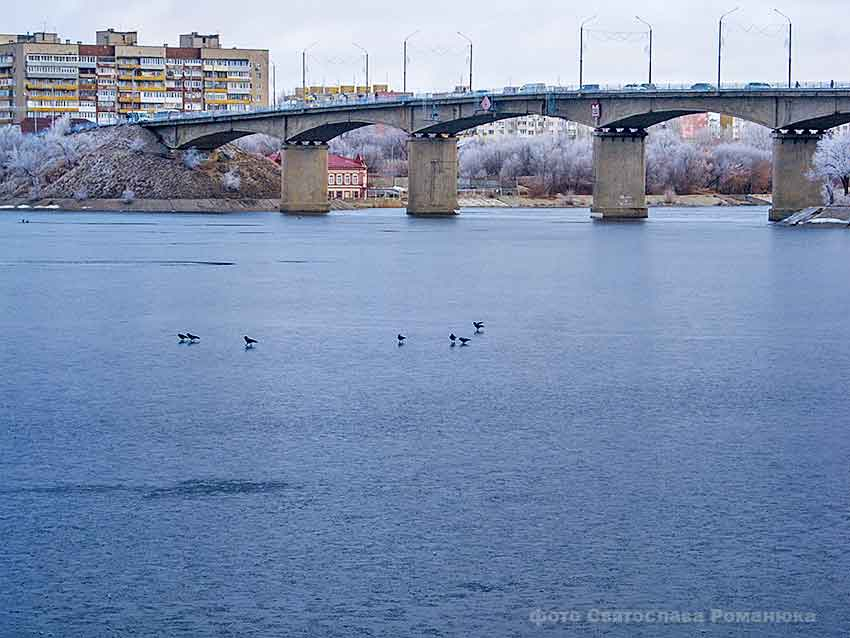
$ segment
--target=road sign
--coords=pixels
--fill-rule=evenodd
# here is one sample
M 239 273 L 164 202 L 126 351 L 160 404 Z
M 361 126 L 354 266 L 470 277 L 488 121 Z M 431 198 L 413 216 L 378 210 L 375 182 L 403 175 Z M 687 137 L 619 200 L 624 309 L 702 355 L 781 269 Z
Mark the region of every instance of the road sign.
M 483 111 L 490 111 L 490 110 L 492 106 L 492 102 L 489 97 L 490 96 L 484 96 L 484 97 L 481 101 L 480 106 Z

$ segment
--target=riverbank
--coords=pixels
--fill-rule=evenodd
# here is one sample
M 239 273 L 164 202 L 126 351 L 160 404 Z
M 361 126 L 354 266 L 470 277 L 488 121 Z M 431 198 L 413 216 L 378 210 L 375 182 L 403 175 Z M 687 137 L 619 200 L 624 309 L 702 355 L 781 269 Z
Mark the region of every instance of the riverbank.
M 18 199 L 0 202 L 0 210 L 18 210 L 35 209 L 39 210 L 168 212 L 204 213 L 217 212 L 221 213 L 251 211 L 279 211 L 281 200 L 274 198 L 253 197 L 201 198 L 141 198 L 130 201 L 114 198 L 81 199 L 58 197 L 50 197 L 34 201 L 23 199 Z M 509 197 L 459 197 L 460 208 L 590 208 L 592 196 L 582 196 L 547 198 Z M 648 206 L 655 207 L 765 206 L 770 204 L 770 195 L 744 196 L 714 195 L 683 195 L 674 197 L 672 202 L 661 196 L 648 196 Z M 333 200 L 330 209 L 340 211 L 373 208 L 402 208 L 406 206 L 406 200 L 377 198 L 360 200 Z

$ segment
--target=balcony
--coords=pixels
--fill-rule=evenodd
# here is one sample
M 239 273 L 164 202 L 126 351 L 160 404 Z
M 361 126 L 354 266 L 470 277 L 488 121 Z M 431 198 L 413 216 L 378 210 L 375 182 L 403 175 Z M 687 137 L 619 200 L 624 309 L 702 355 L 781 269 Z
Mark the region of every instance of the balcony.
M 225 98 L 223 99 L 207 99 L 205 103 L 212 105 L 225 105 L 250 104 L 250 99 Z
M 76 113 L 80 111 L 78 107 L 65 106 L 59 107 L 34 106 L 32 107 L 28 107 L 28 111 L 38 112 L 71 113 Z
M 76 79 L 78 74 L 76 70 L 58 71 L 35 71 L 27 70 L 25 75 L 29 78 L 61 78 Z
M 75 101 L 79 99 L 78 96 L 74 95 L 65 96 L 63 95 L 28 95 L 26 100 L 33 101 Z
M 42 83 L 25 82 L 25 86 L 27 89 L 40 90 L 63 90 L 74 91 L 78 88 L 76 84 L 64 83 L 66 84 Z

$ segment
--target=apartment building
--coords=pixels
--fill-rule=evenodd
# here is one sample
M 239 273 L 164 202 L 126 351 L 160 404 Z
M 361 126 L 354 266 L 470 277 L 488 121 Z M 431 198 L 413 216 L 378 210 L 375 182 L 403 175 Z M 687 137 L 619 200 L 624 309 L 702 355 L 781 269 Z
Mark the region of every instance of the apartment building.
M 95 44 L 63 42 L 56 33 L 38 33 L 22 35 L 0 35 L 0 124 L 20 123 L 26 120 L 51 120 L 68 113 L 74 118 L 104 124 L 116 123 L 139 113 L 151 114 L 164 111 L 242 111 L 269 105 L 268 51 L 259 49 L 221 48 L 219 34 L 202 35 L 196 32 L 180 35 L 179 47 L 139 45 L 137 31 L 97 31 Z
M 575 138 L 589 135 L 593 130 L 565 119 L 547 117 L 539 115 L 528 115 L 514 118 L 495 121 L 475 128 L 468 132 L 468 136 L 481 137 L 516 136 L 527 137 L 548 134 L 560 134 Z

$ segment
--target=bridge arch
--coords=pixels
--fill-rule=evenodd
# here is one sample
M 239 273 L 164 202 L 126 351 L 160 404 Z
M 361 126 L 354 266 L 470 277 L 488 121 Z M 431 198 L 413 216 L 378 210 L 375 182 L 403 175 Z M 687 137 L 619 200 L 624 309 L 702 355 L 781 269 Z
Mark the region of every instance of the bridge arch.
M 601 114 L 598 123 L 593 123 L 599 128 L 626 129 L 642 129 L 687 115 L 712 112 L 730 116 L 776 130 L 812 130 L 823 131 L 850 122 L 850 100 L 839 96 L 831 99 L 815 98 L 788 98 L 780 96 L 763 96 L 754 91 L 735 94 L 692 95 L 671 97 L 654 97 L 639 99 L 603 98 L 598 101 Z

